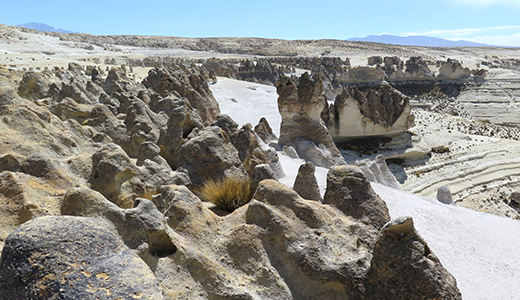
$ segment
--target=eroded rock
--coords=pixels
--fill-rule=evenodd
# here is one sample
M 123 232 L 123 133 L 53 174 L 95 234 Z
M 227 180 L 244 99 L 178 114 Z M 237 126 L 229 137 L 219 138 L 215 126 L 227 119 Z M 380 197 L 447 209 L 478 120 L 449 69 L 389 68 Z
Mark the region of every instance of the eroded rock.
M 367 282 L 367 298 L 372 299 L 462 299 L 461 293 L 457 287 L 456 280 L 442 265 L 439 260 L 431 251 L 427 244 L 416 231 L 411 217 L 403 217 L 390 222 L 384 226 L 375 245 Z
M 322 95 L 323 89 L 322 83 L 320 79 L 314 79 L 306 72 L 300 79 L 298 86 L 289 78 L 284 77 L 276 84 L 278 96 L 278 103 L 279 111 L 282 117 L 279 143 L 295 146 L 299 156 L 311 161 L 318 166 L 328 167 L 339 164 L 346 164 L 339 151 L 334 143 L 328 130 L 321 118 L 321 113 L 325 107 L 326 101 Z
M 1 257 L 0 268 L 0 293 L 3 299 L 78 299 L 105 298 L 108 291 L 111 296 L 125 298 L 131 295 L 138 296 L 144 299 L 164 299 L 156 278 L 145 263 L 125 246 L 120 238 L 91 218 L 71 217 L 42 217 L 26 223 L 9 235 Z

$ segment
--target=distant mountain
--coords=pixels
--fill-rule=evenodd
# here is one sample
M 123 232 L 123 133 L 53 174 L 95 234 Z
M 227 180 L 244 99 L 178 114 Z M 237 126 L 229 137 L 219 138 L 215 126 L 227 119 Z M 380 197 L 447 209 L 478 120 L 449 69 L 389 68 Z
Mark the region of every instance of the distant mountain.
M 17 27 L 21 27 L 25 28 L 32 29 L 40 31 L 52 32 L 67 33 L 77 33 L 75 32 L 59 28 L 57 29 L 49 25 L 42 23 L 36 23 L 32 22 L 34 23 L 29 23 L 17 25 Z
M 388 44 L 411 46 L 439 47 L 488 47 L 492 45 L 471 42 L 463 40 L 453 41 L 445 39 L 425 36 L 409 36 L 401 37 L 403 36 L 385 35 L 370 35 L 364 38 L 351 38 L 347 41 L 357 41 L 372 42 Z

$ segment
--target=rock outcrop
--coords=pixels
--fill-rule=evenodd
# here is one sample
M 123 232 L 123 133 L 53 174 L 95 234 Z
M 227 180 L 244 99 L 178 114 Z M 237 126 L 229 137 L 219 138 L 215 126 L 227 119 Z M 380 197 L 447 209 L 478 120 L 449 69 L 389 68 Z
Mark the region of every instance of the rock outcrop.
M 254 128 L 254 130 L 258 135 L 264 142 L 264 143 L 268 144 L 279 139 L 276 136 L 273 132 L 267 120 L 263 117 L 259 120 L 259 122 Z
M 278 105 L 282 120 L 280 132 L 279 144 L 293 145 L 298 152 L 299 156 L 313 162 L 315 165 L 320 166 L 328 167 L 339 164 L 346 164 L 339 151 L 334 143 L 328 130 L 321 118 L 321 113 L 325 107 L 326 101 L 322 95 L 323 91 L 322 81 L 318 78 L 314 79 L 306 72 L 299 80 L 298 87 L 289 77 L 284 77 L 276 84 L 278 96 Z
M 344 88 L 341 94 L 337 96 L 334 104 L 329 107 L 329 120 L 327 125 L 332 136 L 337 140 L 359 137 L 393 135 L 404 132 L 414 125 L 414 118 L 410 111 L 409 98 L 390 86 L 385 85 L 379 88 L 371 88 L 364 92 L 355 88 Z
M 464 68 L 460 62 L 456 60 L 448 58 L 446 62 L 442 62 L 440 67 L 439 72 L 438 78 L 447 79 L 462 79 L 467 78 L 471 76 L 471 70 L 468 68 Z
M 209 88 L 205 78 L 199 74 L 193 74 L 181 71 L 160 69 L 152 69 L 144 82 L 145 86 L 152 89 L 163 96 L 176 92 L 179 95 L 187 99 L 192 107 L 196 109 L 204 122 L 208 125 L 214 122 L 220 111 L 218 104 Z
M 379 68 L 367 67 L 353 67 L 346 72 L 337 77 L 336 80 L 339 84 L 364 83 L 382 83 L 385 79 L 386 74 L 383 70 Z
M 389 219 L 386 206 L 372 190 L 370 184 L 360 172 L 345 166 L 332 168 L 324 202 L 303 199 L 297 193 L 274 179 L 283 175 L 276 151 L 265 143 L 249 124 L 240 128 L 227 116 L 217 116 L 211 121 L 200 116 L 201 111 L 190 103 L 189 95 L 176 91 L 170 71 L 155 69 L 145 81 L 149 88 L 132 80 L 123 69 L 112 69 L 105 75 L 91 69 L 88 78 L 80 65 L 72 65 L 67 69 L 56 69 L 39 76 L 17 74 L 16 80 L 5 81 L 10 88 L 1 90 L 0 124 L 0 245 L 3 249 L 0 265 L 0 299 L 36 299 L 132 297 L 147 299 L 300 299 L 365 299 L 368 292 L 375 290 L 369 278 L 373 250 L 380 229 Z M 344 162 L 321 118 L 325 105 L 320 80 L 304 75 L 297 86 L 288 78 L 279 85 L 281 113 L 285 115 L 281 139 L 286 141 L 285 147 L 294 146 L 302 157 L 327 166 Z M 195 188 L 206 178 L 229 177 L 250 177 L 257 189 L 252 201 L 230 213 L 224 213 L 211 204 L 202 202 L 189 188 Z M 298 185 L 314 186 L 315 179 L 309 170 L 302 170 L 303 183 Z M 183 65 L 174 72 L 184 72 L 183 79 L 193 75 L 192 69 Z M 268 127 L 264 125 L 265 138 L 271 136 Z M 281 145 L 270 143 L 281 151 Z M 180 80 L 188 91 L 188 83 Z M 17 82 L 25 82 L 21 90 Z

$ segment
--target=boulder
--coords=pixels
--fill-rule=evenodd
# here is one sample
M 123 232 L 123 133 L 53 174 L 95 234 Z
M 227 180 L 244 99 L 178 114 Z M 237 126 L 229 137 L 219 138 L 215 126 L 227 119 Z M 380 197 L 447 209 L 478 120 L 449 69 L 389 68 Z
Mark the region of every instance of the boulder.
M 254 193 L 256 190 L 258 186 L 261 181 L 269 179 L 276 180 L 277 177 L 271 168 L 268 164 L 260 164 L 255 166 L 253 171 L 251 183 L 251 189 Z
M 110 297 L 123 299 L 133 295 L 142 299 L 164 299 L 156 278 L 149 268 L 136 254 L 126 247 L 120 238 L 92 218 L 68 217 L 42 217 L 23 224 L 7 238 L 0 262 L 0 293 L 3 299 L 100 299 Z
M 402 217 L 390 222 L 383 227 L 374 248 L 370 271 L 367 276 L 366 293 L 366 299 L 463 299 L 455 279 L 442 265 L 439 260 L 432 252 L 426 243 L 416 231 L 411 217 Z
M 448 186 L 442 186 L 437 189 L 437 200 L 445 204 L 453 204 L 452 194 Z
M 322 94 L 323 90 L 321 79 L 313 79 L 307 72 L 301 76 L 298 86 L 288 77 L 283 77 L 276 84 L 278 97 L 278 105 L 282 120 L 280 134 L 279 143 L 294 146 L 298 152 L 299 156 L 305 159 L 310 160 L 317 166 L 329 167 L 333 165 L 341 164 L 345 164 L 345 161 L 334 143 L 330 134 L 321 117 L 321 113 L 325 107 L 326 101 Z M 316 153 L 315 149 L 323 149 Z M 321 154 L 316 156 L 318 152 Z
M 323 203 L 333 205 L 347 215 L 361 222 L 378 230 L 391 220 L 386 204 L 374 191 L 370 185 L 370 183 L 358 167 L 348 166 L 335 166 L 330 169 L 327 175 L 327 188 L 324 197 Z
M 224 131 L 220 128 L 216 126 L 210 126 L 199 131 L 197 135 L 185 142 L 180 149 L 180 154 L 182 165 L 189 173 L 192 182 L 195 186 L 199 186 L 203 182 L 205 178 L 212 178 L 216 180 L 226 176 L 242 177 L 247 178 L 248 176 L 239 157 L 239 153 L 233 145 Z
M 301 197 L 305 199 L 310 200 L 322 201 L 322 197 L 320 193 L 319 187 L 315 175 L 315 165 L 311 162 L 307 162 L 299 167 L 298 173 L 294 183 L 293 188 Z
M 367 64 L 370 65 L 378 65 L 383 63 L 383 58 L 380 56 L 372 56 L 368 58 Z

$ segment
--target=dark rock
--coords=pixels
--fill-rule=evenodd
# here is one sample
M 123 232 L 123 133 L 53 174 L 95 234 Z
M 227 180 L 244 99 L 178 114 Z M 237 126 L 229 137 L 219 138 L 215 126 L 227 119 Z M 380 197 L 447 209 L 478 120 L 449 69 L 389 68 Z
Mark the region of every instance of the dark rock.
M 368 58 L 368 65 L 379 65 L 383 63 L 383 58 L 380 56 L 373 56 Z
M 298 173 L 294 183 L 293 189 L 304 199 L 311 200 L 322 201 L 322 197 L 320 193 L 319 187 L 315 175 L 315 166 L 311 162 L 307 162 L 299 167 Z
M 268 179 L 271 179 L 276 180 L 277 177 L 271 168 L 268 164 L 259 164 L 254 167 L 251 184 L 251 191 L 255 191 L 261 181 Z
M 232 142 L 236 141 L 239 133 L 238 125 L 230 116 L 225 114 L 218 115 L 216 121 L 211 125 L 213 126 L 217 126 L 224 130 L 229 137 Z
M 42 217 L 26 223 L 9 235 L 1 257 L 0 270 L 0 293 L 3 299 L 82 299 L 106 298 L 108 294 L 115 299 L 119 297 L 124 300 L 131 295 L 145 299 L 164 299 L 155 277 L 146 264 L 135 254 L 126 247 L 118 236 L 98 224 L 96 220 L 90 218 L 70 217 Z
M 453 204 L 453 200 L 451 192 L 448 186 L 442 186 L 437 189 L 437 200 L 445 204 Z

